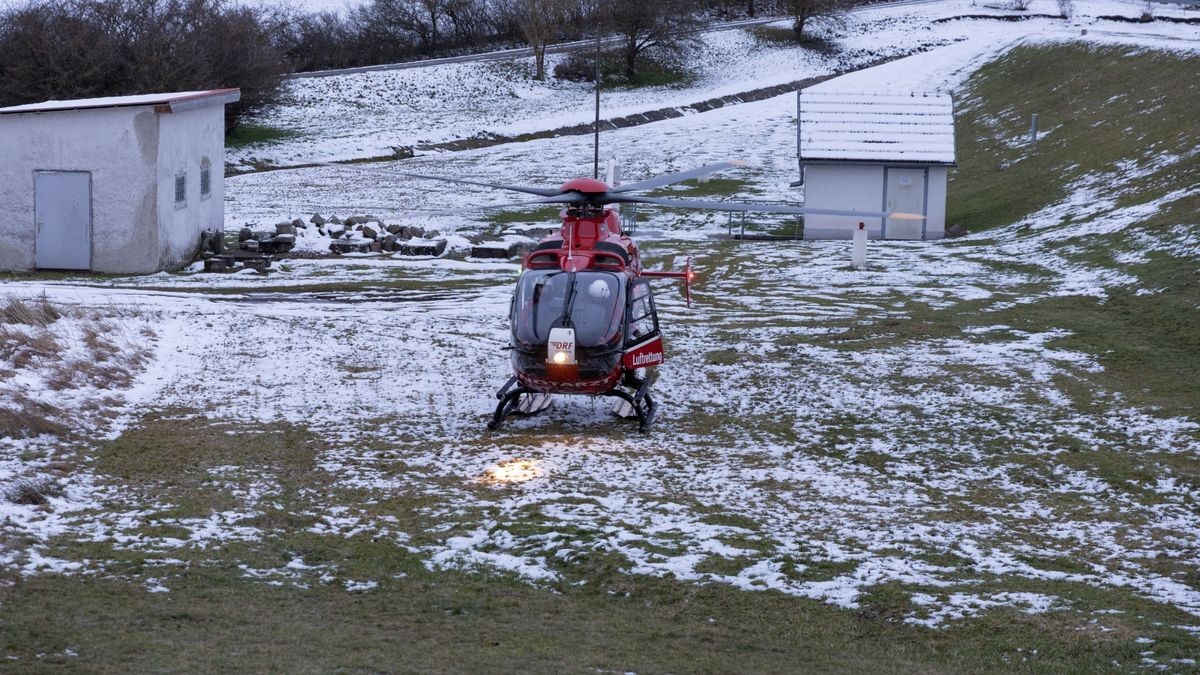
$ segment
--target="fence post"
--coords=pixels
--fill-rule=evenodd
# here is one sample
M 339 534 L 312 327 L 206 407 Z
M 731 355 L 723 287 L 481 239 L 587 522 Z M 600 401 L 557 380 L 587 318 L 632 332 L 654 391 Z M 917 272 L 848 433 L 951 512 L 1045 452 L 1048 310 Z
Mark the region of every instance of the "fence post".
M 853 232 L 852 257 L 852 267 L 856 270 L 864 270 L 866 267 L 866 257 L 867 231 L 864 222 L 860 222 L 857 227 Z

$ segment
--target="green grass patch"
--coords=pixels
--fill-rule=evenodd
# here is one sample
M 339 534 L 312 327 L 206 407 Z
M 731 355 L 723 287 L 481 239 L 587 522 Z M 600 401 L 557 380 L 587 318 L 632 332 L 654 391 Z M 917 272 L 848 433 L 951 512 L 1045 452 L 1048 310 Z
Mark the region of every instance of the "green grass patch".
M 1119 47 L 1099 47 L 1075 44 L 1021 47 L 981 68 L 958 94 L 956 129 L 959 163 L 948 187 L 948 223 L 960 223 L 973 232 L 1014 222 L 1066 197 L 1072 183 L 1082 178 L 1116 170 L 1118 162 L 1129 160 L 1147 161 L 1159 154 L 1191 151 L 1200 141 L 1200 128 L 1196 124 L 1195 100 L 1200 100 L 1200 57 Z M 1194 164 L 1189 177 L 1178 175 L 1178 166 L 1160 177 L 1154 174 L 1130 181 L 1115 176 L 1106 195 L 1127 195 L 1142 202 L 1172 185 L 1185 186 L 1196 178 Z M 1032 114 L 1037 112 L 1042 136 L 1035 144 L 1026 140 Z
M 807 30 L 803 36 L 798 36 L 793 27 L 767 24 L 749 27 L 745 29 L 759 44 L 769 48 L 792 47 L 800 47 L 827 54 L 834 53 L 838 50 L 835 42 L 813 33 L 811 28 Z
M 644 54 L 638 59 L 635 76 L 631 79 L 627 76 L 623 54 L 610 53 L 604 57 L 601 69 L 601 90 L 623 90 L 656 87 L 683 88 L 690 86 L 696 82 L 698 74 L 688 67 L 686 59 L 670 54 Z
M 267 145 L 299 136 L 299 132 L 291 130 L 265 125 L 243 123 L 225 136 L 225 143 L 227 147 L 238 148 L 254 145 Z
M 94 671 L 366 671 L 391 662 L 419 672 L 849 672 L 903 671 L 940 673 L 1009 670 L 1015 660 L 1024 671 L 1079 672 L 1136 666 L 1145 647 L 1134 642 L 1135 637 L 1151 637 L 1160 658 L 1188 654 L 1189 637 L 1169 626 L 1186 618 L 1114 593 L 1057 585 L 1042 590 L 1079 591 L 1070 598 L 1080 609 L 1126 607 L 1127 614 L 1093 616 L 1082 610 L 1033 616 L 1010 610 L 993 611 L 978 620 L 937 632 L 901 624 L 900 619 L 915 608 L 906 589 L 884 586 L 864 596 L 859 612 L 846 612 L 815 601 L 768 592 L 745 592 L 719 584 L 700 586 L 631 575 L 620 587 L 568 586 L 556 594 L 499 576 L 428 571 L 378 560 L 373 567 L 408 573 L 383 580 L 375 591 L 350 594 L 339 584 L 276 587 L 244 578 L 240 569 L 218 564 L 195 565 L 188 574 L 168 581 L 170 592 L 154 594 L 121 578 L 45 575 L 21 579 L 0 588 L 6 615 L 0 650 L 12 669 L 82 668 Z M 382 556 L 379 545 L 363 540 L 329 550 L 330 560 Z
M 800 42 L 793 28 L 789 26 L 782 26 L 768 24 L 749 27 L 744 30 L 759 42 L 769 46 L 798 46 Z
M 1172 192 L 1195 190 L 1200 186 L 1200 156 L 1154 168 L 1163 155 L 1184 155 L 1200 145 L 1200 128 L 1195 121 L 1195 101 L 1200 99 L 1200 57 L 1125 48 L 1068 44 L 1019 48 L 978 70 L 959 94 L 960 107 L 957 128 L 959 165 L 949 189 L 949 220 L 977 230 L 1011 223 L 1066 198 L 1077 182 L 1108 173 L 1114 177 L 1099 189 L 1098 198 L 1115 197 L 1119 207 L 1144 203 Z M 1088 268 L 1117 270 L 1138 279 L 1132 286 L 1110 288 L 1107 298 L 1076 296 L 1053 297 L 988 315 L 990 319 L 1027 332 L 1066 328 L 1072 333 L 1054 345 L 1097 355 L 1105 371 L 1082 376 L 1079 386 L 1069 389 L 1080 407 L 1090 406 L 1097 388 L 1120 392 L 1130 403 L 1200 420 L 1200 293 L 1200 274 L 1192 260 L 1160 252 L 1147 254 L 1143 262 L 1119 262 L 1118 254 L 1141 250 L 1146 235 L 1169 241 L 1178 225 L 1199 226 L 1200 193 L 1177 200 L 1123 232 L 1072 241 L 1067 258 Z M 1044 137 L 1032 145 L 1024 138 L 1031 113 L 1038 112 Z M 1068 212 L 1060 223 L 1065 226 L 1078 218 Z
M 747 179 L 714 177 L 706 181 L 700 181 L 696 179 L 687 180 L 673 185 L 645 192 L 646 196 L 688 199 L 711 199 L 721 197 L 731 197 L 751 191 L 752 182 Z
M 558 225 L 560 208 L 553 206 L 548 206 L 529 210 L 504 210 L 490 211 L 484 216 L 484 220 L 494 225 L 510 225 L 515 224 L 544 223 L 548 228 Z

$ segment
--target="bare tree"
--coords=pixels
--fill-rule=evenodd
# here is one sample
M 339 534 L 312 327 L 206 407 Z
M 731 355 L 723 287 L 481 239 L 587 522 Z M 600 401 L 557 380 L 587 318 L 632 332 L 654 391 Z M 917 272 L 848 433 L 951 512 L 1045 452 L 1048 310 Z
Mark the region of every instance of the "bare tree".
M 545 80 L 545 58 L 547 46 L 557 38 L 572 8 L 576 3 L 572 0 L 509 0 L 504 9 L 506 13 L 516 25 L 533 52 L 535 64 L 535 80 Z
M 422 52 L 432 53 L 441 47 L 442 25 L 445 20 L 444 8 L 448 0 L 373 0 L 370 4 L 363 8 L 364 24 L 371 24 L 379 32 L 390 35 L 390 41 L 397 42 L 403 41 L 401 36 L 412 36 L 418 44 Z
M 843 22 L 846 10 L 853 6 L 853 0 L 787 0 L 787 7 L 793 19 L 793 29 L 797 40 L 803 40 L 805 29 L 815 23 L 838 25 Z
M 700 24 L 692 3 L 687 0 L 609 0 L 600 8 L 608 27 L 621 38 L 621 48 L 627 80 L 636 79 L 638 62 L 650 50 L 678 51 L 694 40 L 694 33 Z

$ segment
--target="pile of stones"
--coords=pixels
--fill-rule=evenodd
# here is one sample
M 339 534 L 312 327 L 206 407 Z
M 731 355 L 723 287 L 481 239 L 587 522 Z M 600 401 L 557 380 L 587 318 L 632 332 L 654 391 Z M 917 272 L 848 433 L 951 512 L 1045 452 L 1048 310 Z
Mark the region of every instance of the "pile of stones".
M 271 256 L 253 251 L 239 249 L 230 253 L 225 252 L 224 237 L 222 232 L 214 230 L 205 230 L 201 236 L 200 256 L 203 261 L 203 271 L 211 273 L 226 273 L 249 269 L 262 273 L 267 272 L 271 264 Z
M 289 252 L 295 247 L 296 231 L 292 223 L 282 223 L 275 226 L 275 236 L 256 234 L 249 228 L 244 227 L 239 231 L 238 240 L 238 250 L 266 255 L 275 255 Z
M 369 215 L 353 216 L 342 220 L 335 216 L 327 219 L 315 213 L 306 225 L 298 218 L 290 225 L 307 228 L 313 227 L 319 235 L 332 237 L 330 248 L 335 254 L 380 252 L 407 255 L 440 256 L 445 252 L 447 245 L 446 239 L 438 239 L 440 232 L 426 230 L 419 226 L 405 226 L 397 224 L 385 224 L 382 219 Z

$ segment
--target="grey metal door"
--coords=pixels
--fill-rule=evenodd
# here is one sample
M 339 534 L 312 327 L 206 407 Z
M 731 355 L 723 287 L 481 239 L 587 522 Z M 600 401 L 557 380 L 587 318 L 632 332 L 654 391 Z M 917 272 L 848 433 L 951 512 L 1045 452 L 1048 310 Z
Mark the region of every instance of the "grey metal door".
M 35 219 L 36 229 L 35 266 L 40 269 L 90 270 L 92 243 L 91 178 L 90 172 L 45 171 L 35 171 Z
M 900 212 L 924 215 L 926 208 L 926 171 L 922 169 L 909 169 L 887 168 L 885 172 L 885 210 L 892 212 Z M 886 239 L 923 239 L 925 227 L 923 220 L 909 220 L 887 219 L 885 233 Z

